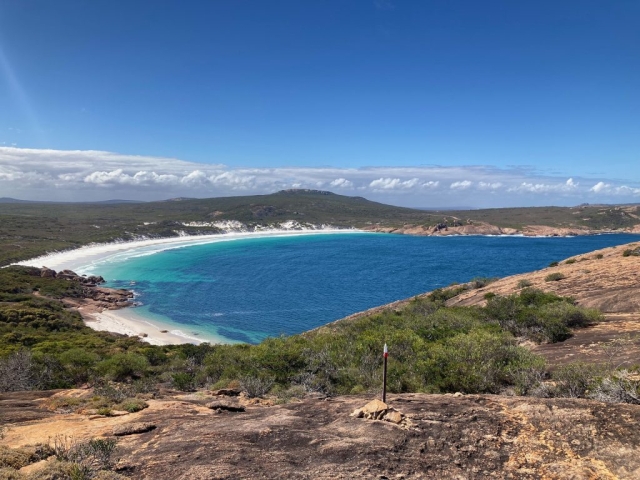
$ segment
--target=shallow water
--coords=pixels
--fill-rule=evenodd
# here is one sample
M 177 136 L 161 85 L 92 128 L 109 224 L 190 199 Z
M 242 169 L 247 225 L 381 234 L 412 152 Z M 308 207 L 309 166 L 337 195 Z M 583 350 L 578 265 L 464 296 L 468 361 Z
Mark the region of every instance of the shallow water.
M 268 336 L 299 333 L 362 310 L 477 277 L 499 277 L 540 269 L 552 262 L 601 248 L 640 240 L 640 236 L 623 234 L 557 238 L 463 236 L 457 237 L 420 237 L 384 234 L 341 234 L 245 239 L 168 250 L 144 256 L 134 250 L 116 256 L 90 268 L 80 269 L 83 273 L 96 273 L 104 276 L 110 286 L 134 289 L 145 306 L 138 312 L 174 325 L 188 335 L 220 336 L 231 342 L 256 343 Z

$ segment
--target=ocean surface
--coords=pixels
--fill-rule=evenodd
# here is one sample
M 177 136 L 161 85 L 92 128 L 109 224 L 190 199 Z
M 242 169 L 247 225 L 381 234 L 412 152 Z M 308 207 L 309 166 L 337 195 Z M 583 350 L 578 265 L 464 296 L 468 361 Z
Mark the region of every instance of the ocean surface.
M 299 333 L 360 311 L 458 282 L 462 283 L 477 277 L 500 277 L 539 269 L 574 255 L 602 248 L 640 240 L 640 235 L 619 234 L 560 238 L 495 237 L 485 236 L 427 237 L 363 233 L 335 234 L 243 239 L 166 250 L 155 253 L 143 250 L 133 250 L 113 256 L 79 271 L 103 275 L 109 286 L 133 289 L 143 306 L 135 309 L 137 313 L 171 326 L 194 338 L 220 337 L 230 343 L 256 343 L 269 336 Z

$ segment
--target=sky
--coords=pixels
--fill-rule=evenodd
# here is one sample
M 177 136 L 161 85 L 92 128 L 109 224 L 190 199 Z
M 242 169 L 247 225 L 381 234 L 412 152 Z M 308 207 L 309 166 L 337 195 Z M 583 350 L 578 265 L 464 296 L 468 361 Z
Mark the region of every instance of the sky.
M 640 2 L 633 0 L 579 1 L 447 0 L 324 0 L 142 1 L 0 0 L 0 196 L 32 200 L 89 201 L 113 199 L 156 200 L 177 197 L 207 197 L 269 193 L 286 188 L 314 188 L 405 206 L 428 208 L 575 205 L 582 203 L 640 203 Z

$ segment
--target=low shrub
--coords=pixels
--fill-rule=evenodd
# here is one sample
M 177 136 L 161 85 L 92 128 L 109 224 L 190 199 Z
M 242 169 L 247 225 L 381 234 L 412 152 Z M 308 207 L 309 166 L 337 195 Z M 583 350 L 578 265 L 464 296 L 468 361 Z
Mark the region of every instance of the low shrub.
M 9 467 L 0 467 L 0 480 L 25 480 L 25 477 L 21 473 L 14 469 Z
M 545 277 L 545 282 L 547 282 L 558 281 L 566 278 L 567 277 L 563 274 L 559 272 L 555 272 L 550 274 Z
M 517 284 L 517 288 L 520 289 L 526 288 L 532 286 L 532 282 L 528 280 L 524 279 L 520 280 L 519 280 Z
M 559 265 L 559 262 L 558 261 L 554 261 L 549 264 L 549 267 L 555 267 Z
M 133 353 L 117 353 L 109 358 L 97 364 L 96 368 L 100 374 L 115 381 L 123 381 L 129 379 L 141 378 L 146 374 L 149 367 L 149 362 L 145 356 Z
M 119 404 L 115 405 L 113 409 L 124 411 L 126 411 L 130 413 L 134 413 L 142 410 L 150 406 L 143 400 L 135 398 L 128 398 Z
M 589 396 L 596 400 L 609 403 L 619 403 L 640 404 L 640 382 L 637 377 L 633 375 L 625 369 L 614 372 L 605 377 L 597 386 Z
M 640 256 L 640 247 L 637 247 L 633 249 L 626 249 L 624 250 L 622 255 L 623 257 L 636 256 Z
M 574 258 L 572 258 L 567 260 L 566 259 L 565 264 L 572 264 L 576 263 L 577 260 Z
M 288 388 L 285 388 L 277 384 L 270 392 L 276 397 L 278 404 L 287 403 L 295 399 L 301 399 L 305 397 L 306 391 L 304 387 L 300 385 L 295 385 Z
M 274 379 L 271 377 L 246 376 L 240 379 L 240 383 L 242 390 L 246 393 L 249 398 L 261 397 L 268 393 L 274 384 Z
M 57 435 L 52 441 L 51 449 L 59 462 L 67 462 L 76 465 L 79 472 L 84 472 L 88 479 L 95 473 L 100 470 L 108 470 L 114 467 L 117 460 L 117 440 L 112 438 L 97 438 L 87 441 L 79 442 L 71 437 L 62 435 Z
M 511 333 L 515 336 L 529 339 L 538 342 L 556 342 L 564 340 L 571 336 L 571 328 L 579 328 L 599 321 L 601 317 L 597 311 L 575 306 L 570 299 L 563 298 L 554 294 L 531 288 L 524 288 L 520 293 L 504 297 L 497 296 L 489 300 L 483 310 L 487 321 L 497 321 L 501 328 Z
M 53 450 L 47 445 L 38 444 L 38 445 L 30 447 L 24 447 L 12 449 L 6 446 L 0 446 L 0 467 L 6 467 L 14 469 L 19 469 L 30 464 L 47 458 L 53 454 Z
M 465 286 L 460 286 L 455 288 L 437 289 L 430 293 L 427 298 L 433 302 L 441 302 L 443 303 L 450 299 L 455 297 L 466 290 Z
M 552 390 L 552 395 L 558 397 L 584 398 L 588 392 L 593 390 L 600 383 L 603 372 L 603 368 L 597 365 L 580 362 L 576 362 L 561 366 L 551 375 L 554 382 L 554 386 Z
M 604 258 L 604 255 L 602 254 L 596 254 L 594 258 L 596 259 L 600 259 Z
M 195 379 L 193 374 L 189 372 L 178 372 L 171 375 L 171 381 L 174 388 L 181 391 L 194 391 L 196 388 Z
M 470 284 L 471 288 L 473 288 L 477 289 L 482 288 L 498 280 L 498 278 L 496 277 L 476 277 L 471 280 Z

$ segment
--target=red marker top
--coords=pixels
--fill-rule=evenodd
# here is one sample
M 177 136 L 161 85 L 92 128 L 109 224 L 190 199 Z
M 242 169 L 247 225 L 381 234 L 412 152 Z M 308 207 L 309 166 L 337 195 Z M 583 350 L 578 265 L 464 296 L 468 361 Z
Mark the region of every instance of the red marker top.
M 385 343 L 383 351 L 383 357 L 386 358 L 388 357 L 388 351 L 387 344 Z

